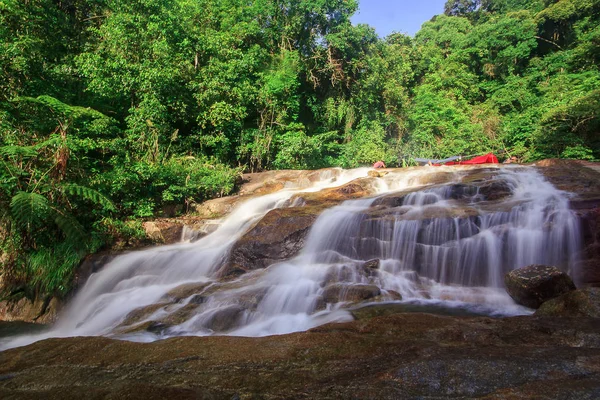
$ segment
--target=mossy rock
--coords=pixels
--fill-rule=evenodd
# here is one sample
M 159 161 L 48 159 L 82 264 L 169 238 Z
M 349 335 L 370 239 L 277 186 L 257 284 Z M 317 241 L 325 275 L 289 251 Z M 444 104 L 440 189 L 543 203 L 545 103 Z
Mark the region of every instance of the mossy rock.
M 531 265 L 526 267 L 514 270 L 505 275 L 505 283 L 508 294 L 519 304 L 527 307 L 536 309 L 540 307 L 542 303 L 576 289 L 572 280 L 567 274 L 552 266 L 536 265 Z
M 554 316 L 577 317 L 591 317 L 600 318 L 600 288 L 585 288 L 572 291 L 553 299 L 544 302 L 535 313 L 536 316 Z

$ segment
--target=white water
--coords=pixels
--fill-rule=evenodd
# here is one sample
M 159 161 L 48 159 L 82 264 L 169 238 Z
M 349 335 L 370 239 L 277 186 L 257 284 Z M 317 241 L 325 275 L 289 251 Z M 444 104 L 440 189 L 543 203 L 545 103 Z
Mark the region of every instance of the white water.
M 384 211 L 385 218 L 370 216 L 378 197 L 349 201 L 322 213 L 309 233 L 304 249 L 293 259 L 241 276 L 236 282 L 218 283 L 217 271 L 225 261 L 232 245 L 269 210 L 286 205 L 294 194 L 342 185 L 356 178 L 367 176 L 367 170 L 326 171 L 321 181 L 306 189 L 289 189 L 247 201 L 226 218 L 216 231 L 194 243 L 185 243 L 130 253 L 119 257 L 91 277 L 51 331 L 41 335 L 21 337 L 0 345 L 0 348 L 16 347 L 49 337 L 105 335 L 140 341 L 149 341 L 171 336 L 220 334 L 258 336 L 302 331 L 324 323 L 351 319 L 344 296 L 356 285 L 373 285 L 379 288 L 382 300 L 393 300 L 395 292 L 400 293 L 405 301 L 469 307 L 492 314 L 509 315 L 529 312 L 515 304 L 502 289 L 502 276 L 509 270 L 534 263 L 558 265 L 567 271 L 573 264 L 572 256 L 579 247 L 579 229 L 575 218 L 569 210 L 567 195 L 555 189 L 532 169 L 503 168 L 498 175 L 510 185 L 512 194 L 505 212 L 486 212 L 486 202 L 479 203 L 477 193 L 467 203 L 478 215 L 469 218 L 449 217 L 433 219 L 422 216 L 441 210 L 447 213 L 458 208 L 448 185 L 426 187 L 405 197 L 401 207 Z M 127 334 L 123 322 L 128 314 L 139 308 L 163 302 L 167 292 L 183 284 L 204 282 L 216 289 L 196 304 L 191 297 L 179 303 L 159 306 L 132 325 L 180 314 L 183 320 L 157 326 L 153 333 L 145 331 Z M 434 171 L 453 172 L 457 183 L 465 171 L 460 168 L 442 168 L 393 173 L 377 181 L 374 193 L 382 195 L 420 185 L 419 179 Z M 331 284 L 342 285 L 338 301 L 324 301 Z M 365 272 L 364 262 L 375 257 L 380 260 L 378 271 Z

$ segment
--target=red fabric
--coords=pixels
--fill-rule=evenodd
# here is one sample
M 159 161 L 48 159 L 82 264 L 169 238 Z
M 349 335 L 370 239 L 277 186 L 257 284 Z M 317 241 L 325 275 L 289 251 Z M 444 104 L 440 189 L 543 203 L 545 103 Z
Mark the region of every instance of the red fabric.
M 379 161 L 373 164 L 373 168 L 384 168 L 386 167 L 383 161 Z
M 446 163 L 445 165 L 467 165 L 480 164 L 495 163 L 499 163 L 499 162 L 496 156 L 492 153 L 488 153 L 488 154 L 480 156 L 474 157 L 473 159 L 465 161 L 451 162 Z

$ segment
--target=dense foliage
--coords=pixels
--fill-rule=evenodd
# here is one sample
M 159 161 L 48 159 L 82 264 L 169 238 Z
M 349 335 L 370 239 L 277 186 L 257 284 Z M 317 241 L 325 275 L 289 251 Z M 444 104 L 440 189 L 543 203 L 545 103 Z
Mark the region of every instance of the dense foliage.
M 75 265 L 84 257 L 120 235 L 136 233 L 131 221 L 160 214 L 163 209 L 230 193 L 240 172 L 279 168 L 356 167 L 382 159 L 391 166 L 418 157 L 444 157 L 493 151 L 525 161 L 549 157 L 600 159 L 600 0 L 449 0 L 444 13 L 425 23 L 414 39 L 398 33 L 380 40 L 371 27 L 349 23 L 358 1 L 354 0 L 0 0 L 0 232 L 0 262 L 6 288 L 26 287 L 30 296 L 39 293 L 65 294 Z

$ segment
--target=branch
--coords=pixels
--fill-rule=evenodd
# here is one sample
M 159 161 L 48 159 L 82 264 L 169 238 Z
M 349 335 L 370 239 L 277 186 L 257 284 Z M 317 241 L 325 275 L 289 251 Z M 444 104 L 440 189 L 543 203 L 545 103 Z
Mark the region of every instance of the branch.
M 104 18 L 108 17 L 108 15 L 96 15 L 98 16 L 93 16 L 82 20 L 82 22 L 90 21 L 91 20 L 95 19 Z
M 554 42 L 539 36 L 533 36 L 538 39 L 546 42 L 550 44 L 552 44 L 559 48 L 560 50 L 564 50 L 563 49 L 561 46 Z

